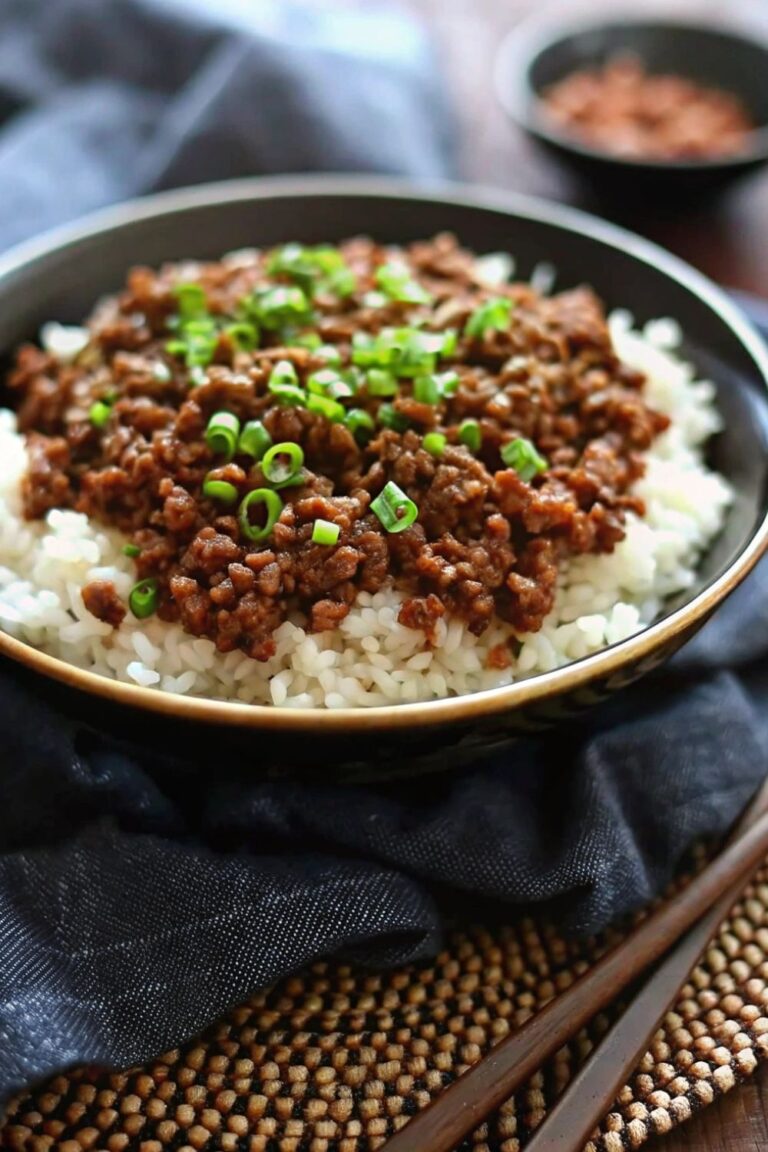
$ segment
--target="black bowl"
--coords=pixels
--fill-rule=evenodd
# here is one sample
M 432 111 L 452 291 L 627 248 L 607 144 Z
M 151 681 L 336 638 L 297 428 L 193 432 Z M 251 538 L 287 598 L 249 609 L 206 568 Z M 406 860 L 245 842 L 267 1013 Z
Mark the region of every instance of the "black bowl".
M 713 446 L 712 461 L 737 492 L 723 531 L 702 564 L 693 587 L 667 607 L 662 620 L 630 639 L 571 665 L 503 688 L 453 699 L 370 709 L 288 710 L 175 696 L 110 680 L 75 668 L 0 633 L 0 661 L 15 662 L 13 672 L 87 722 L 158 746 L 212 751 L 220 763 L 237 762 L 247 771 L 321 766 L 325 773 L 354 775 L 447 767 L 508 743 L 516 734 L 533 731 L 594 703 L 653 668 L 683 644 L 748 573 L 768 544 L 768 355 L 759 337 L 723 293 L 679 260 L 640 238 L 571 209 L 519 197 L 450 187 L 417 189 L 393 181 L 331 177 L 240 181 L 169 193 L 107 211 L 18 249 L 0 259 L 0 354 L 35 334 L 45 320 L 79 321 L 99 296 L 120 286 L 129 265 L 195 257 L 209 258 L 249 245 L 273 245 L 293 238 L 311 244 L 366 232 L 385 242 L 405 242 L 450 229 L 477 252 L 508 250 L 516 256 L 518 277 L 526 279 L 542 259 L 556 267 L 558 288 L 590 281 L 608 305 L 630 308 L 640 323 L 661 315 L 675 316 L 686 334 L 682 353 L 716 382 L 725 429 Z
M 712 193 L 728 182 L 768 163 L 768 45 L 729 29 L 658 20 L 615 19 L 566 27 L 548 20 L 532 19 L 510 32 L 500 45 L 495 66 L 496 96 L 507 113 L 539 143 L 565 161 L 595 186 L 636 198 L 651 192 L 677 200 Z M 551 122 L 541 101 L 543 91 L 575 70 L 602 65 L 611 57 L 626 50 L 638 56 L 650 72 L 677 74 L 727 91 L 742 98 L 758 128 L 751 133 L 743 153 L 721 157 L 673 161 L 626 158 L 589 145 Z

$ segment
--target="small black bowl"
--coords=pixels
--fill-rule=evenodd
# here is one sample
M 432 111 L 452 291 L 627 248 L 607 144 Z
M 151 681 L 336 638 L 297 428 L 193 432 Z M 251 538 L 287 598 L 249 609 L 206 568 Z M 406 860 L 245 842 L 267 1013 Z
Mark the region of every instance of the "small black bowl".
M 566 161 L 595 186 L 632 195 L 645 195 L 650 191 L 674 198 L 707 194 L 768 162 L 768 44 L 726 28 L 653 20 L 620 19 L 580 24 L 566 28 L 550 19 L 533 19 L 512 30 L 500 44 L 495 67 L 496 96 L 510 117 L 542 145 Z M 675 74 L 740 96 L 758 127 L 750 134 L 745 150 L 735 155 L 675 161 L 623 157 L 589 145 L 552 122 L 542 104 L 543 91 L 575 70 L 604 65 L 609 58 L 624 51 L 636 55 L 650 72 Z

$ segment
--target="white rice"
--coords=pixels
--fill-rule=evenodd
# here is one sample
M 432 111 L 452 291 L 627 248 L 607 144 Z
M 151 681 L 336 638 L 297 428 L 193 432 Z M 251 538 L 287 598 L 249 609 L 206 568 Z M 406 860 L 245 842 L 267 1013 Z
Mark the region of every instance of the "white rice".
M 259 663 L 238 652 L 219 654 L 211 642 L 153 618 L 139 622 L 129 614 L 117 631 L 96 619 L 84 607 L 80 590 L 93 579 L 111 579 L 126 600 L 134 579 L 132 562 L 122 554 L 122 536 L 70 511 L 50 511 L 45 523 L 29 523 L 20 516 L 19 481 L 26 468 L 26 451 L 12 412 L 0 409 L 0 627 L 8 633 L 67 662 L 99 674 L 167 692 L 286 707 L 372 706 L 432 699 L 493 688 L 567 664 L 631 636 L 658 617 L 666 598 L 691 586 L 701 554 L 721 528 L 732 494 L 725 480 L 705 466 L 701 452 L 706 441 L 720 426 L 712 382 L 696 380 L 693 369 L 673 353 L 681 336 L 675 321 L 658 319 L 637 332 L 628 313 L 614 313 L 610 326 L 619 357 L 648 375 L 647 401 L 673 419 L 647 456 L 647 472 L 635 489 L 646 503 L 646 518 L 629 517 L 626 537 L 611 555 L 577 557 L 561 573 L 556 604 L 540 632 L 522 636 L 518 661 L 504 671 L 487 667 L 490 649 L 510 639 L 510 628 L 499 621 L 478 639 L 458 619 L 438 622 L 436 646 L 427 646 L 424 635 L 396 622 L 402 595 L 391 589 L 361 596 L 336 633 L 308 634 L 297 617 L 284 622 L 276 632 L 277 652 L 267 663 Z

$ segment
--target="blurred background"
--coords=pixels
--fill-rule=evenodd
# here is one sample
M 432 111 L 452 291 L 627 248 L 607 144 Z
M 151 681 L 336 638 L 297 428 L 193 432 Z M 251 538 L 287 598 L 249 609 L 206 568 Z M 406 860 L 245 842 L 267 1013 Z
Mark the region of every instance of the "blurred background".
M 757 165 L 712 189 L 697 179 L 681 190 L 665 179 L 648 183 L 639 169 L 614 184 L 606 171 L 577 172 L 565 157 L 544 149 L 498 99 L 525 69 L 525 53 L 500 80 L 497 65 L 500 45 L 528 44 L 532 26 L 544 20 L 555 32 L 580 21 L 613 20 L 622 12 L 636 20 L 677 19 L 730 26 L 757 45 L 768 41 L 768 4 L 763 0 L 485 0 L 0 0 L 0 162 L 4 174 L 0 210 L 0 246 L 4 247 L 104 204 L 163 188 L 255 173 L 352 170 L 391 173 L 422 179 L 456 179 L 548 197 L 585 208 L 635 229 L 677 252 L 723 284 L 768 297 L 768 169 Z M 721 53 L 726 72 L 744 81 L 759 101 L 768 101 L 768 68 L 737 61 L 726 45 Z M 684 55 L 695 72 L 697 51 Z
M 434 38 L 442 72 L 451 93 L 459 124 L 459 152 L 462 178 L 569 202 L 614 220 L 652 238 L 686 258 L 719 282 L 768 297 L 768 170 L 756 173 L 710 197 L 695 194 L 668 202 L 661 188 L 649 196 L 633 196 L 627 187 L 614 195 L 575 176 L 567 166 L 542 151 L 504 112 L 494 90 L 493 62 L 502 38 L 511 31 L 523 34 L 527 25 L 544 17 L 554 25 L 611 20 L 623 14 L 635 19 L 674 18 L 732 28 L 758 40 L 768 39 L 768 2 L 760 0 L 571 0 L 403 0 L 404 6 L 422 20 Z M 759 80 L 768 92 L 768 75 L 765 71 Z

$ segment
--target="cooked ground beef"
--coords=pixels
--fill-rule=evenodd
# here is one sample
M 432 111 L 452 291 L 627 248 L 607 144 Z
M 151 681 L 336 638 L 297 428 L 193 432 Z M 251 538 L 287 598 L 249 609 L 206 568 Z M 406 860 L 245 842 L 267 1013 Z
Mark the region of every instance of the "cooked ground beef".
M 314 631 L 337 628 L 361 590 L 373 593 L 391 579 L 408 593 L 399 620 L 430 635 L 443 614 L 457 614 L 479 635 L 497 614 L 521 632 L 538 630 L 553 604 L 559 563 L 570 554 L 610 551 L 622 537 L 626 510 L 644 511 L 629 489 L 643 471 L 643 453 L 668 422 L 643 401 L 643 376 L 617 361 L 601 304 L 587 287 L 544 298 L 526 284 L 484 284 L 482 264 L 448 235 L 397 250 L 356 238 L 335 249 L 336 280 L 278 253 L 241 253 L 217 263 L 134 269 L 123 294 L 100 305 L 90 322 L 91 341 L 72 364 L 29 346 L 21 349 L 9 383 L 17 394 L 20 428 L 27 433 L 30 463 L 23 490 L 26 516 L 37 519 L 54 507 L 71 507 L 125 532 L 136 550 L 137 579 L 156 579 L 159 615 L 229 651 L 238 647 L 260 661 L 274 653 L 273 633 L 292 608 L 300 607 Z M 214 453 L 205 440 L 210 417 L 223 410 L 244 424 L 259 419 L 274 443 L 293 442 L 304 450 L 304 467 L 279 494 L 283 507 L 268 536 L 255 541 L 237 507 L 248 492 L 271 485 L 258 462 L 239 447 L 230 460 Z M 379 395 L 358 334 L 385 341 L 390 329 L 398 329 L 394 395 Z M 419 508 L 415 522 L 403 531 L 389 532 L 371 504 L 391 481 Z M 97 617 L 119 627 L 125 611 L 109 581 L 97 581 L 84 590 L 85 605 Z M 330 367 L 346 381 L 326 410 L 307 401 L 310 377 Z M 504 461 L 514 440 L 536 449 L 542 459 L 534 476 Z M 287 361 L 300 392 L 277 393 L 269 382 L 277 364 L 284 378 Z M 203 493 L 205 479 L 230 485 L 231 505 Z M 318 519 L 338 527 L 335 544 L 312 542 Z M 369 415 L 372 429 L 350 427 L 344 414 L 353 408 Z M 420 342 L 414 365 L 400 347 L 415 330 Z M 464 440 L 465 420 L 476 421 L 477 446 Z M 434 392 L 425 398 L 423 382 L 428 375 Z M 436 444 L 424 439 L 429 432 L 445 436 Z M 261 301 L 257 317 L 247 302 Z
M 105 580 L 96 580 L 87 585 L 83 591 L 83 600 L 88 611 L 98 619 L 115 627 L 119 627 L 126 615 L 126 608 L 119 597 L 113 581 Z
M 674 74 L 655 74 L 648 72 L 639 58 L 630 53 L 620 53 L 608 59 L 604 65 L 572 71 L 545 91 L 541 100 L 544 110 L 556 124 L 587 143 L 621 156 L 672 161 L 732 155 L 744 150 L 755 125 L 748 109 L 736 94 Z

